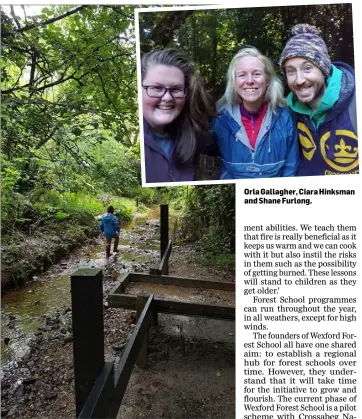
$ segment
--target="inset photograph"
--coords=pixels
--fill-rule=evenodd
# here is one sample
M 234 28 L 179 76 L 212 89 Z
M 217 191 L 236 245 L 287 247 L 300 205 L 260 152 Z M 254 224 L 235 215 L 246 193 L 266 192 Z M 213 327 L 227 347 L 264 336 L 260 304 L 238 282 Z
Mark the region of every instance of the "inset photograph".
M 138 42 L 138 81 L 140 109 L 142 185 L 181 182 L 233 181 L 240 179 L 348 174 L 359 173 L 352 14 L 352 4 L 317 5 L 244 8 L 192 7 L 136 9 Z

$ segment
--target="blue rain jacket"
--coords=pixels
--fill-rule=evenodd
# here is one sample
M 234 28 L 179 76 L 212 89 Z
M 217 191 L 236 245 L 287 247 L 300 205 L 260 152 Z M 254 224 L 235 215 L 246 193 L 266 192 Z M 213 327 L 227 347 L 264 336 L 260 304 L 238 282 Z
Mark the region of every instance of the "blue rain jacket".
M 222 164 L 220 172 L 220 179 L 230 179 L 295 176 L 298 167 L 299 153 L 296 125 L 290 110 L 285 107 L 279 107 L 274 114 L 269 106 L 259 131 L 254 150 L 250 144 L 246 132 L 241 120 L 239 104 L 235 104 L 231 107 L 224 107 L 220 109 L 211 129 L 215 131 L 222 160 Z
M 102 217 L 100 224 L 100 228 L 101 230 L 104 234 L 106 238 L 113 238 L 117 236 L 117 233 L 121 232 L 120 231 L 120 224 L 118 218 L 113 215 L 114 214 L 108 213 Z

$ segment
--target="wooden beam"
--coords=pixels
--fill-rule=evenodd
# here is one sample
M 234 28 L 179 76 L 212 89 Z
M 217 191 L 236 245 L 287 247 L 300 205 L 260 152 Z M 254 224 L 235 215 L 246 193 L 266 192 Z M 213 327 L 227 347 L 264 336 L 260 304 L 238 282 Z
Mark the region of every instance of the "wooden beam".
M 141 367 L 146 367 L 148 362 L 148 351 L 149 335 L 149 331 L 147 330 L 144 337 L 143 342 L 139 351 L 139 354 L 137 360 L 137 365 Z M 136 306 L 137 318 L 138 320 L 141 316 L 149 298 L 150 297 L 150 293 L 144 292 L 140 292 L 137 294 L 136 301 Z M 152 315 L 151 319 L 151 321 L 153 317 Z
M 109 418 L 109 411 L 110 401 L 113 395 L 114 387 L 114 364 L 109 362 L 104 364 L 103 370 L 97 378 L 80 414 L 79 413 L 78 419 L 105 419 Z
M 168 204 L 163 204 L 165 205 L 160 205 L 160 255 L 160 259 L 162 259 L 168 245 L 169 239 L 169 217 Z
M 172 241 L 170 241 L 169 240 L 168 245 L 164 253 L 160 263 L 159 270 L 161 271 L 161 275 L 168 275 L 169 271 L 169 260 L 172 249 Z
M 164 313 L 197 316 L 230 320 L 235 320 L 235 306 L 231 306 L 219 304 L 194 303 L 169 300 L 158 298 L 153 298 L 152 311 Z M 111 299 L 109 297 L 109 306 L 115 308 L 122 308 L 136 310 L 137 306 L 136 304 L 137 296 L 133 295 L 118 294 L 114 294 Z
M 158 298 L 154 298 L 154 309 L 158 312 L 183 315 L 196 316 L 229 320 L 235 320 L 235 306 L 230 306 L 218 304 L 190 303 L 191 302 L 172 301 Z
M 127 273 L 121 276 L 120 275 L 120 279 L 114 287 L 110 292 L 111 293 L 121 293 L 125 292 L 125 290 L 130 281 L 131 277 L 130 278 L 131 273 Z
M 127 387 L 135 363 L 138 357 L 139 352 L 144 340 L 145 335 L 148 333 L 152 315 L 151 306 L 153 300 L 153 296 L 151 293 L 133 332 L 126 346 L 119 365 L 115 370 L 114 379 L 115 383 L 114 398 L 115 403 L 112 406 L 109 413 L 110 418 L 116 417 Z M 135 304 L 136 302 L 136 295 L 135 297 Z
M 86 401 L 96 379 L 102 370 L 104 365 L 104 335 L 103 312 L 103 302 L 102 271 L 97 269 L 84 268 L 78 270 L 71 275 L 72 326 L 73 332 L 73 346 L 75 389 L 76 415 L 79 415 Z
M 108 294 L 108 301 L 109 307 L 116 307 L 134 310 L 136 310 L 136 296 L 134 295 L 122 294 Z M 122 305 L 118 305 L 120 300 Z M 122 297 L 121 299 L 118 297 Z
M 183 287 L 194 288 L 215 289 L 229 291 L 235 291 L 235 283 L 230 281 L 226 282 L 222 282 L 213 280 L 206 280 L 187 278 L 170 276 L 162 275 L 163 276 L 141 273 L 130 273 L 130 282 L 147 282 L 155 284 L 172 285 Z
M 149 274 L 154 275 L 168 275 L 168 263 L 172 249 L 172 241 L 169 241 L 166 251 L 165 251 L 158 268 L 150 268 L 149 270 Z

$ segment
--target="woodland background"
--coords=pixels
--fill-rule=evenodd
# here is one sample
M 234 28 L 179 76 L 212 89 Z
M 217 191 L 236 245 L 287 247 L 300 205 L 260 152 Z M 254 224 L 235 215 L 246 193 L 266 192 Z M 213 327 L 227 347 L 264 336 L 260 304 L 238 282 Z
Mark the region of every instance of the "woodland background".
M 216 100 L 224 93 L 225 85 L 225 75 L 231 59 L 242 46 L 247 45 L 254 46 L 271 59 L 279 75 L 281 76 L 278 65 L 281 53 L 291 34 L 290 29 L 297 23 L 308 23 L 316 26 L 327 45 L 332 61 L 342 61 L 354 66 L 352 9 L 352 3 L 341 4 L 242 8 L 198 10 L 191 10 L 160 12 L 140 12 L 140 43 L 142 53 L 167 47 L 179 48 L 185 51 L 190 59 L 198 64 L 198 68 L 209 90 Z
M 2 47 L 1 68 L 2 118 L 1 122 L 2 230 L 6 258 L 17 252 L 24 235 L 34 235 L 43 229 L 46 235 L 50 226 L 63 230 L 65 225 L 73 227 L 93 222 L 95 215 L 102 213 L 109 203 L 113 203 L 123 219 L 131 218 L 136 209 L 135 200 L 144 204 L 168 202 L 186 212 L 184 237 L 190 240 L 201 240 L 209 251 L 233 254 L 235 229 L 234 185 L 195 187 L 141 188 L 134 11 L 137 5 L 51 5 L 34 12 L 34 6 L 7 6 L 1 8 L 1 27 Z M 140 12 L 141 52 L 170 47 L 182 48 L 197 65 L 207 87 L 216 100 L 222 95 L 225 86 L 224 77 L 231 58 L 244 43 L 254 45 L 273 60 L 276 66 L 282 49 L 294 24 L 304 22 L 315 24 L 328 45 L 332 60 L 345 61 L 353 66 L 353 36 L 351 4 L 258 8 Z

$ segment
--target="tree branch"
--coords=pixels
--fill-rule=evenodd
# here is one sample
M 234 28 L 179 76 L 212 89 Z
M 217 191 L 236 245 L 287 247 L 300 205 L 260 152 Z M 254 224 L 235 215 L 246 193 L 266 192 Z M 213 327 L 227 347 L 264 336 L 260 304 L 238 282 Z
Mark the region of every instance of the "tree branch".
M 43 145 L 44 145 L 53 137 L 55 133 L 59 128 L 58 126 L 57 126 L 53 128 L 53 129 L 49 134 L 39 141 L 35 147 L 36 150 L 40 149 Z
M 31 57 L 32 59 L 30 75 L 29 82 L 30 88 L 32 88 L 34 84 L 35 73 L 35 69 L 37 60 L 36 61 L 37 55 L 36 51 L 34 48 L 31 53 Z
M 117 6 L 111 5 L 105 5 L 102 7 L 109 8 L 110 8 L 117 13 L 127 18 L 128 19 L 134 20 L 134 16 L 133 15 L 129 15 L 120 10 Z
M 45 26 L 49 24 L 53 23 L 71 15 L 76 13 L 81 10 L 86 8 L 90 6 L 88 5 L 83 5 L 75 9 L 69 11 L 63 14 L 44 21 L 21 27 L 20 28 L 18 24 L 18 29 L 15 29 L 14 32 L 21 33 L 36 28 L 36 27 Z M 1 35 L 5 37 L 11 34 L 10 32 L 6 32 Z
M 15 14 L 13 6 L 11 4 L 10 9 L 11 10 L 10 13 L 14 20 L 19 30 L 21 27 L 21 26 Z
M 105 89 L 105 87 L 104 82 L 100 73 L 98 70 L 95 70 L 95 71 L 98 76 L 100 80 L 102 89 L 105 96 L 109 104 L 111 104 L 114 109 L 117 110 L 116 106 L 115 106 L 110 98 L 107 93 Z

